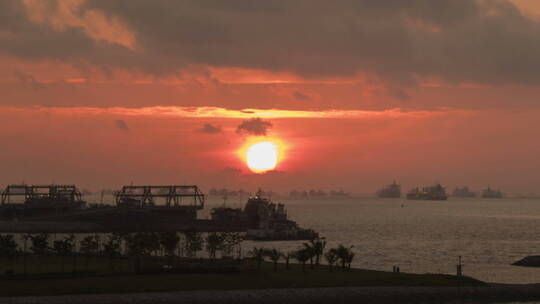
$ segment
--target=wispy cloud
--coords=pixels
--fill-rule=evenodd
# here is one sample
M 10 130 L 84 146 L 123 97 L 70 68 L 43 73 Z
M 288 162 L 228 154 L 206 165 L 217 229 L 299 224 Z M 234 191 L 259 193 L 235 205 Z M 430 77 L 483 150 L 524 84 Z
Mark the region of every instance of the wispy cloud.
M 416 117 L 423 117 L 451 112 L 468 113 L 472 113 L 476 111 L 467 110 L 444 108 L 433 110 L 409 110 L 397 108 L 382 110 L 331 110 L 313 111 L 291 110 L 267 109 L 246 109 L 234 110 L 217 107 L 194 107 L 160 106 L 135 108 L 121 107 L 77 107 L 31 106 L 25 107 L 3 106 L 0 109 L 21 112 L 27 111 L 44 112 L 51 114 L 68 115 L 105 115 L 129 117 L 134 116 L 161 117 L 213 118 L 255 119 L 253 118 L 268 119 L 305 118 L 327 119 L 340 118 L 372 118 L 379 117 L 383 118 Z

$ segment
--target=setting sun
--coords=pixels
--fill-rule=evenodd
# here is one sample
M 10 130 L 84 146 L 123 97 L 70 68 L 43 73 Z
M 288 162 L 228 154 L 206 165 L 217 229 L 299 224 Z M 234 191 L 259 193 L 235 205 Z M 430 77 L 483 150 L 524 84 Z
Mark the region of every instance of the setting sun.
M 256 173 L 260 173 L 271 170 L 275 169 L 278 159 L 279 154 L 278 148 L 274 143 L 266 141 L 267 142 L 259 142 L 249 146 L 246 152 L 246 162 L 248 166 L 252 171 Z
M 244 162 L 249 170 L 254 173 L 263 173 L 274 170 L 278 167 L 283 160 L 285 155 L 286 145 L 282 140 L 272 137 L 253 136 L 246 139 L 246 140 L 242 146 L 237 152 L 238 157 Z

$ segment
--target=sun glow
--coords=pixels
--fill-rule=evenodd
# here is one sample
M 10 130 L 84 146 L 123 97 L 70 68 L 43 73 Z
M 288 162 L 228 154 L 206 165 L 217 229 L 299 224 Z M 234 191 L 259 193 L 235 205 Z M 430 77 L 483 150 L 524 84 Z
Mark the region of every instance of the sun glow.
M 278 141 L 265 138 L 265 139 L 250 139 L 239 152 L 242 158 L 250 170 L 255 173 L 264 173 L 268 171 L 275 170 L 277 166 L 283 157 L 284 145 Z

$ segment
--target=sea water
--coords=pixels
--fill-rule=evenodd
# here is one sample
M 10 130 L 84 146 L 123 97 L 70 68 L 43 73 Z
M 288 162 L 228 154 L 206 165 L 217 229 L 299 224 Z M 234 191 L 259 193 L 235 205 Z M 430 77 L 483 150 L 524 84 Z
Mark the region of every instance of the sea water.
M 390 271 L 394 265 L 399 266 L 402 272 L 455 274 L 459 256 L 462 256 L 463 274 L 485 281 L 503 283 L 540 283 L 540 268 L 511 266 L 512 263 L 528 255 L 540 255 L 540 199 L 455 199 L 451 198 L 447 201 L 413 201 L 402 199 L 388 199 L 366 198 L 335 200 L 307 200 L 277 199 L 273 201 L 286 203 L 289 216 L 302 227 L 314 229 L 327 239 L 327 248 L 340 244 L 354 246 L 355 256 L 353 266 L 368 269 Z M 297 249 L 302 242 L 245 242 L 243 247 L 247 250 L 254 246 L 280 249 L 284 251 Z M 231 207 L 242 206 L 242 202 L 231 199 L 226 203 Z M 223 202 L 209 200 L 208 209 Z
M 540 268 L 514 266 L 510 264 L 528 255 L 540 255 L 540 199 L 459 199 L 451 198 L 446 201 L 418 201 L 399 199 L 358 198 L 338 199 L 312 199 L 296 200 L 288 198 L 273 198 L 274 202 L 286 203 L 289 218 L 297 222 L 301 227 L 314 229 L 327 240 L 327 248 L 341 244 L 352 247 L 356 255 L 353 262 L 353 267 L 377 270 L 392 271 L 393 266 L 399 266 L 401 272 L 455 274 L 459 256 L 462 256 L 463 274 L 485 281 L 501 283 L 540 283 Z M 276 248 L 286 252 L 302 247 L 302 241 L 257 242 L 245 241 L 242 246 L 242 252 L 244 256 L 254 247 Z M 204 210 L 199 212 L 199 218 L 208 218 L 211 208 L 223 205 L 223 201 L 215 197 L 209 197 Z M 230 207 L 243 207 L 247 198 L 230 197 L 225 204 Z M 109 202 L 112 198 L 106 197 L 105 202 Z

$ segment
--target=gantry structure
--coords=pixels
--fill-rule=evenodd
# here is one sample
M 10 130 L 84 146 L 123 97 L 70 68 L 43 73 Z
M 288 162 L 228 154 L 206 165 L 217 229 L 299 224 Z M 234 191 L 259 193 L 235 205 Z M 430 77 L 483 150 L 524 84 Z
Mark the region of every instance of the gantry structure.
M 82 201 L 82 195 L 75 185 L 30 185 L 20 184 L 14 185 L 8 185 L 1 194 L 1 204 L 3 205 L 13 203 L 18 198 L 26 202 L 40 200 L 48 200 L 61 201 L 73 203 L 74 202 Z
M 190 207 L 194 209 L 199 210 L 204 208 L 205 196 L 196 185 L 165 185 L 159 186 L 145 185 L 135 186 L 131 185 L 129 186 L 123 186 L 121 190 L 115 194 L 115 198 L 117 206 L 136 206 L 141 207 L 154 206 L 177 207 Z

